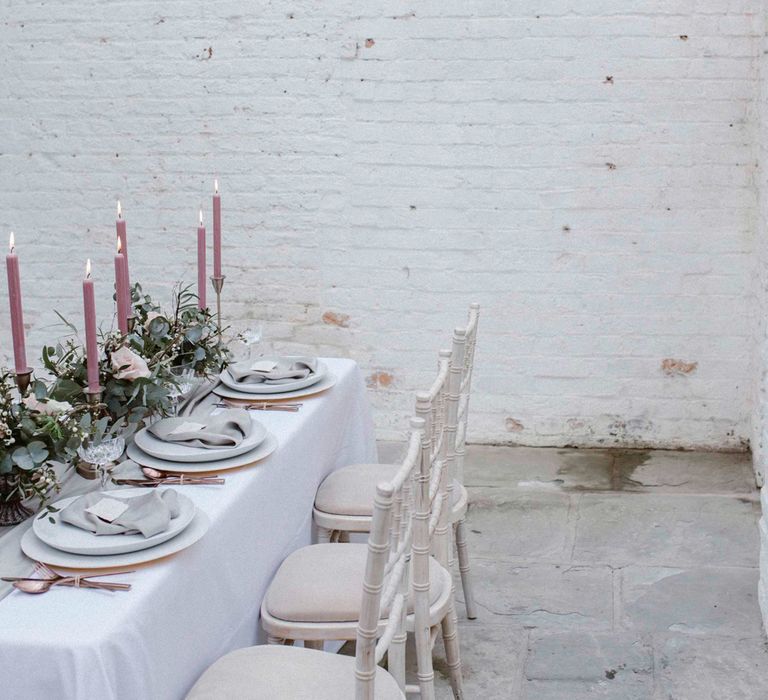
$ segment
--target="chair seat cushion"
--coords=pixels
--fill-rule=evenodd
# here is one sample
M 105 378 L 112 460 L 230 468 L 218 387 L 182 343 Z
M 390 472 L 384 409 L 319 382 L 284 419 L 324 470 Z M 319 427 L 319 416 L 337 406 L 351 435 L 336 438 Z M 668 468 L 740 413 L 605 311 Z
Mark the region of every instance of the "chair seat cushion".
M 401 465 L 394 464 L 354 464 L 335 471 L 324 480 L 317 492 L 314 507 L 321 512 L 337 515 L 362 516 L 372 517 L 372 507 L 377 485 L 383 481 L 391 481 Z M 467 495 L 466 489 L 459 481 L 454 479 L 452 487 L 452 507 L 461 509 L 466 505 Z
M 295 551 L 284 560 L 270 584 L 264 602 L 265 609 L 272 617 L 291 622 L 353 622 L 359 619 L 362 597 L 362 590 L 367 554 L 367 545 L 354 543 L 310 545 Z M 430 557 L 430 605 L 436 601 L 441 594 L 444 580 L 443 569 L 437 561 Z M 412 613 L 412 603 L 407 610 Z
M 355 697 L 355 658 L 295 647 L 271 646 L 257 646 L 237 650 L 222 657 L 206 670 L 186 697 L 190 700 L 338 700 Z M 376 700 L 404 700 L 405 696 L 401 692 L 394 678 L 383 668 L 377 667 L 374 687 Z
M 340 469 L 329 475 L 321 484 L 316 495 L 315 506 L 318 510 L 328 513 L 341 515 L 364 516 L 371 516 L 373 503 L 376 492 L 376 486 L 383 481 L 390 482 L 398 471 L 400 465 L 394 464 L 354 464 Z

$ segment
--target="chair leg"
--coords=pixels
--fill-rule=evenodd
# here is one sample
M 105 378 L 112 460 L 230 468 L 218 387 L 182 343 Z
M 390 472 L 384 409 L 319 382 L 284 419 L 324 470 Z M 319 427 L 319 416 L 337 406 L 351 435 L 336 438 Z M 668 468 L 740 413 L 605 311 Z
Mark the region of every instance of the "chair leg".
M 321 651 L 325 650 L 324 649 L 324 640 L 304 640 L 303 645 L 304 643 L 304 648 L 309 649 L 313 649 Z
M 402 626 L 402 633 L 397 633 L 393 638 L 390 646 L 387 652 L 387 668 L 389 672 L 396 680 L 401 690 L 405 691 L 406 673 L 406 648 L 407 634 L 404 623 Z
M 456 544 L 461 581 L 463 590 L 467 615 L 468 619 L 476 619 L 477 615 L 472 584 L 470 572 L 470 565 L 466 531 L 466 520 L 463 518 L 456 523 Z
M 442 628 L 443 638 L 450 681 L 455 700 L 463 700 L 463 682 L 461 668 L 457 618 L 454 604 L 453 603 L 442 621 Z
M 417 669 L 417 676 L 420 700 L 435 700 L 434 673 L 432 655 L 432 650 L 433 644 L 431 630 L 427 625 L 422 628 L 417 625 L 415 631 L 415 638 Z
M 333 531 L 323 527 L 317 525 L 317 540 L 319 544 L 330 543 L 333 533 Z

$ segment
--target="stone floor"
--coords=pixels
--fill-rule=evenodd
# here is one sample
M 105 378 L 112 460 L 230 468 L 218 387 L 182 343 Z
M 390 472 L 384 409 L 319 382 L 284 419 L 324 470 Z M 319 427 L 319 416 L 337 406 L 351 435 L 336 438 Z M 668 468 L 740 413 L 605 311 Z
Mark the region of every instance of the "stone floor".
M 479 618 L 469 622 L 460 606 L 460 630 L 467 699 L 556 700 L 731 700 L 768 699 L 768 657 L 757 600 L 759 500 L 747 456 L 740 454 L 471 447 L 465 473 L 471 501 L 468 523 Z M 444 675 L 440 672 L 438 698 L 452 697 Z M 397 445 L 383 444 L 381 458 L 394 453 Z

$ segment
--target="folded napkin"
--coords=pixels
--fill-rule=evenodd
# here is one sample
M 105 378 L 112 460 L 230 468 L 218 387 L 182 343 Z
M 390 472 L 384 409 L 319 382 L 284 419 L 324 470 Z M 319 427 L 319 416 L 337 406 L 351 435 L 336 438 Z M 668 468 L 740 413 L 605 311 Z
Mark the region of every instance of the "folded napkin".
M 221 380 L 217 379 L 206 381 L 201 384 L 188 396 L 181 403 L 178 410 L 178 415 L 190 415 L 196 412 L 208 398 L 219 384 Z
M 161 440 L 193 447 L 212 449 L 232 447 L 236 447 L 251 434 L 253 425 L 250 416 L 245 409 L 230 409 L 214 415 L 207 415 L 199 414 L 181 418 L 167 418 L 158 421 L 149 426 L 148 431 Z
M 117 492 L 92 492 L 79 497 L 63 509 L 60 514 L 61 521 L 91 532 L 98 535 L 133 534 L 140 533 L 146 538 L 167 530 L 172 519 L 178 517 L 180 510 L 177 492 L 171 488 L 160 491 L 155 490 L 133 498 L 120 498 Z M 127 507 L 120 515 L 111 522 L 107 522 L 96 515 L 86 511 L 105 499 L 119 502 Z
M 235 382 L 241 384 L 257 384 L 261 383 L 277 385 L 287 383 L 306 378 L 317 371 L 317 358 L 294 358 L 262 359 L 256 362 L 242 362 L 229 366 L 228 371 Z

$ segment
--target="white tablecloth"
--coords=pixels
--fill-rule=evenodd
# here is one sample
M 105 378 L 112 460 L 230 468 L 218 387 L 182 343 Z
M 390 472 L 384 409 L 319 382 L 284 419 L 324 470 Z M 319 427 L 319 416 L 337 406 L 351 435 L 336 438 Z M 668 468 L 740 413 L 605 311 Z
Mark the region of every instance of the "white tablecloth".
M 353 361 L 336 359 L 326 361 L 338 378 L 338 384 L 323 395 L 304 399 L 300 413 L 260 412 L 254 414 L 279 438 L 279 450 L 256 466 L 226 474 L 226 485 L 215 487 L 189 486 L 182 491 L 210 516 L 211 527 L 201 541 L 174 557 L 119 579 L 134 584 L 128 594 L 57 588 L 39 597 L 14 591 L 0 603 L 0 698 L 33 700 L 109 700 L 177 700 L 183 697 L 206 667 L 226 652 L 264 640 L 258 622 L 259 605 L 279 564 L 291 551 L 312 541 L 311 510 L 317 486 L 327 474 L 348 463 L 376 460 L 372 421 L 360 372 Z

